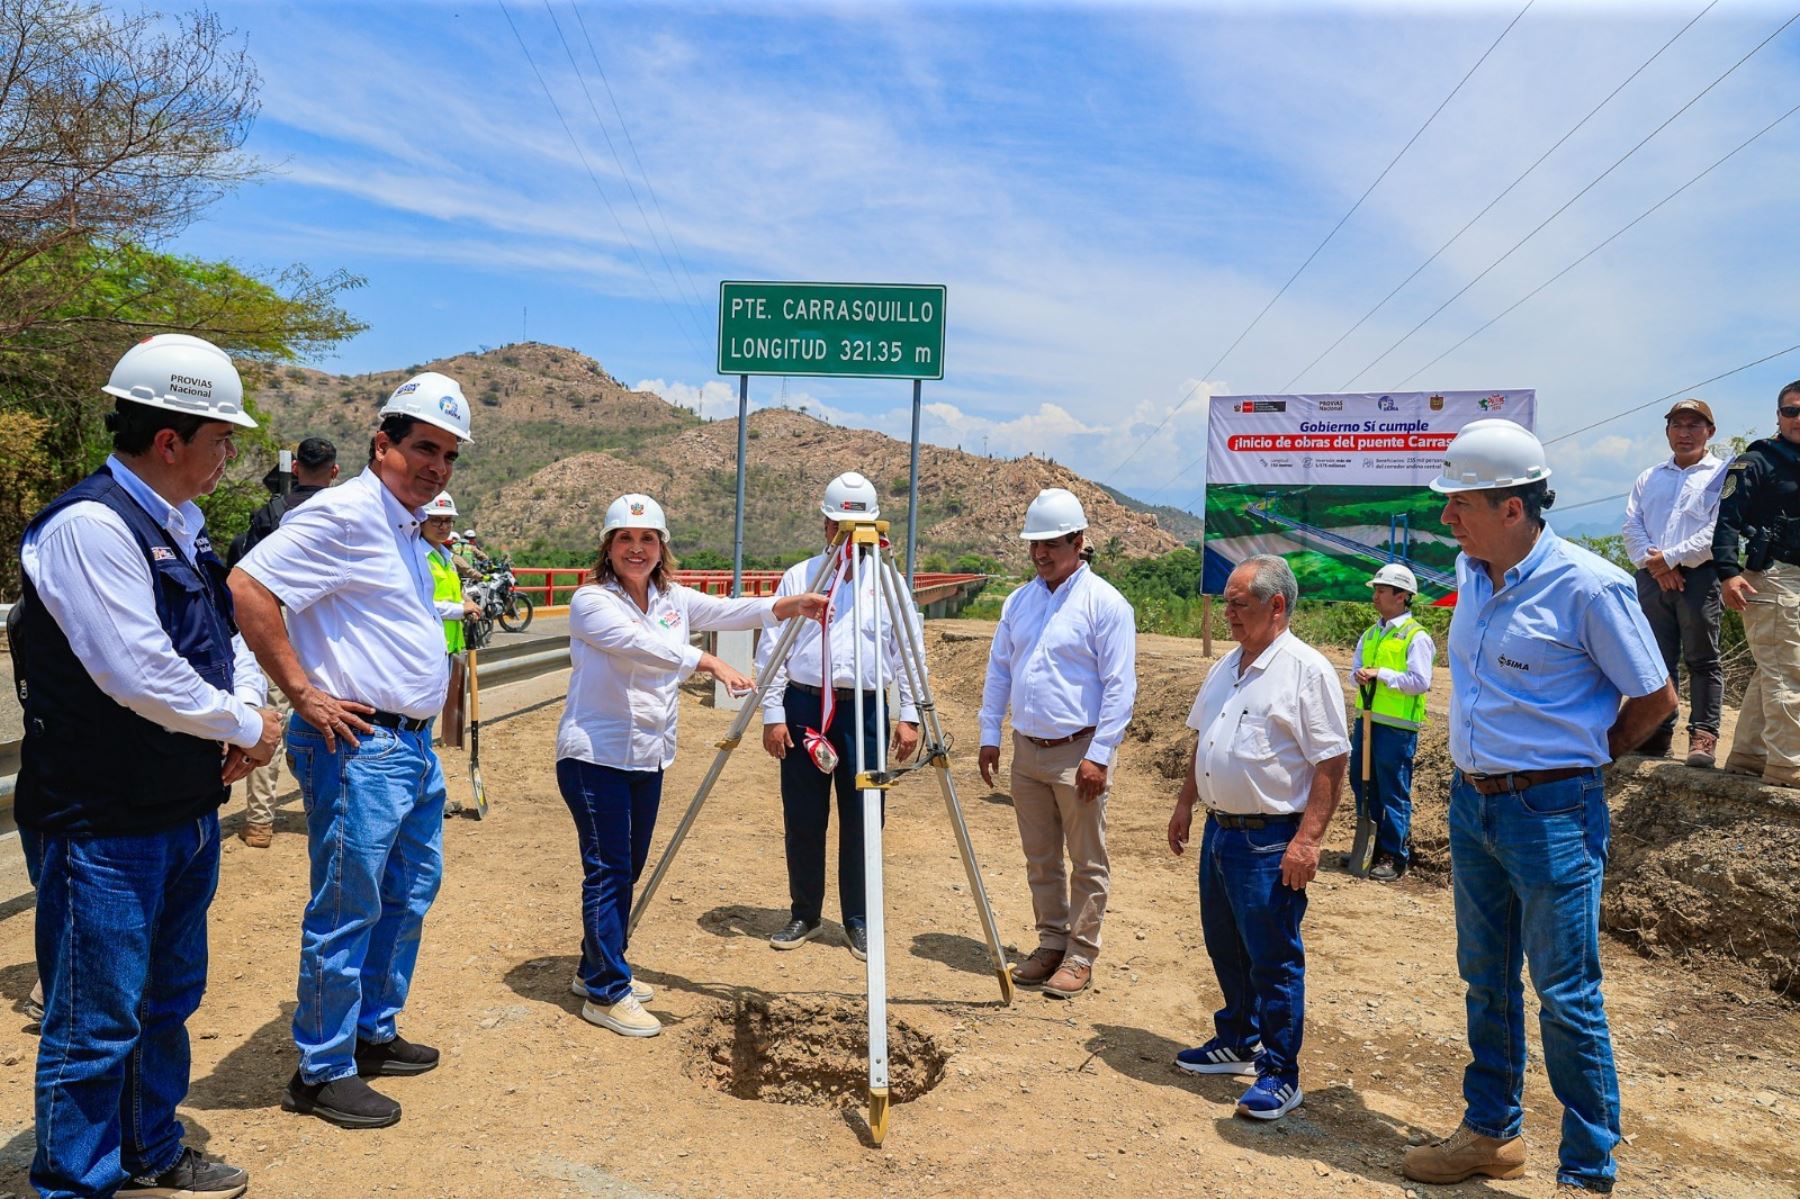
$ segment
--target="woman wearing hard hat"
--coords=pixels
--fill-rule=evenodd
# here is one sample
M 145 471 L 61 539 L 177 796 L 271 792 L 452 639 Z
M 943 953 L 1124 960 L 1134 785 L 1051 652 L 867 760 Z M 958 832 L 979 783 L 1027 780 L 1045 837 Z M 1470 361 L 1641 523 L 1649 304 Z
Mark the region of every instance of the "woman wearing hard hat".
M 661 1023 L 641 1006 L 653 993 L 634 979 L 624 955 L 633 888 L 646 861 L 660 799 L 662 776 L 675 757 L 678 687 L 696 670 L 707 672 L 734 691 L 749 691 L 753 681 L 715 656 L 690 645 L 690 630 L 749 629 L 797 616 L 815 618 L 825 609 L 825 597 L 810 594 L 771 599 L 713 597 L 676 583 L 664 511 L 651 497 L 628 493 L 614 501 L 607 510 L 593 583 L 576 590 L 570 609 L 572 677 L 556 746 L 558 786 L 576 822 L 584 868 L 582 956 L 571 990 L 584 999 L 583 1019 L 626 1036 L 649 1037 L 661 1032 Z

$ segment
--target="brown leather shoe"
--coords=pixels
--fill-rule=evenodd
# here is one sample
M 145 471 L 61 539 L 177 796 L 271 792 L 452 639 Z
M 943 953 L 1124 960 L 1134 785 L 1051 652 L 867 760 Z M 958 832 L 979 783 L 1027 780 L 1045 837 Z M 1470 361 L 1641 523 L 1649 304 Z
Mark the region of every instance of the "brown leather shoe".
M 1402 1170 L 1405 1177 L 1416 1181 L 1439 1184 L 1457 1183 L 1478 1174 L 1498 1179 L 1513 1179 L 1523 1175 L 1526 1161 L 1526 1146 L 1522 1136 L 1500 1139 L 1482 1135 L 1465 1125 L 1461 1125 L 1450 1136 L 1433 1144 L 1414 1146 L 1406 1150 L 1403 1157 Z
M 1012 969 L 1011 974 L 1016 985 L 1029 988 L 1040 988 L 1057 970 L 1064 958 L 1064 952 L 1040 946 L 1024 961 Z
M 1063 998 L 1071 998 L 1087 988 L 1091 982 L 1092 970 L 1086 963 L 1065 961 L 1043 986 L 1045 994 Z
M 1689 767 L 1712 768 L 1716 763 L 1716 752 L 1718 739 L 1715 733 L 1704 730 L 1695 730 L 1689 737 L 1689 752 L 1686 762 Z
M 240 831 L 239 837 L 248 846 L 254 848 L 268 848 L 272 845 L 273 829 L 272 824 L 246 823 Z
M 1800 769 L 1784 766 L 1771 765 L 1765 767 L 1761 777 L 1764 784 L 1769 785 L 1800 789 Z

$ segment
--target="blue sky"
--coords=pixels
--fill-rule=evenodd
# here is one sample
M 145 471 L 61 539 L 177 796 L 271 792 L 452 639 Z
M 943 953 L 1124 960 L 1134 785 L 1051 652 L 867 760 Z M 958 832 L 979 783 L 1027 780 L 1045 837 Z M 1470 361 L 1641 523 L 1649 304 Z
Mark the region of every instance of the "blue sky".
M 248 146 L 273 172 L 213 207 L 179 248 L 271 271 L 293 261 L 368 277 L 347 305 L 372 328 L 322 365 L 345 372 L 393 368 L 521 336 L 580 348 L 621 379 L 718 416 L 735 411 L 735 381 L 713 376 L 714 302 L 721 277 L 945 283 L 950 291 L 946 380 L 925 385 L 927 440 L 1000 454 L 1043 453 L 1143 497 L 1195 505 L 1207 394 L 1277 391 L 1701 10 L 1706 3 L 1536 3 L 1281 300 L 1208 379 L 1202 377 L 1524 4 L 646 5 L 472 0 L 464 3 L 221 3 L 264 76 L 263 109 Z M 1793 277 L 1800 115 L 1788 120 L 1533 299 L 1416 377 L 1419 369 L 1792 106 L 1800 22 L 1784 32 L 1370 372 L 1365 366 L 1789 17 L 1770 4 L 1731 0 L 1717 5 L 1395 299 L 1290 389 L 1308 391 L 1536 386 L 1546 438 L 1797 343 Z M 1619 492 L 1665 449 L 1655 410 L 1552 445 L 1564 505 Z M 757 379 L 751 395 L 905 435 L 907 384 Z M 1798 352 L 1705 388 L 1725 434 L 1768 426 L 1776 387 L 1800 375 Z M 576 140 L 572 145 L 507 21 L 508 12 Z M 1617 503 L 1570 512 L 1567 521 L 1609 518 Z M 1165 429 L 1123 467 L 1127 455 L 1166 417 Z

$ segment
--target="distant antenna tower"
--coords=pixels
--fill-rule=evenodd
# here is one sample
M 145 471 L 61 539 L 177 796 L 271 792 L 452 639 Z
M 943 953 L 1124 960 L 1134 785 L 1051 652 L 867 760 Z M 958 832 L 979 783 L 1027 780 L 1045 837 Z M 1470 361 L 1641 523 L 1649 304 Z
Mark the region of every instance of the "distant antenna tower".
M 782 379 L 778 395 L 778 403 L 780 407 L 786 408 L 786 395 L 788 379 L 785 375 Z
M 524 342 L 529 340 L 528 335 L 528 306 L 522 306 L 521 341 Z

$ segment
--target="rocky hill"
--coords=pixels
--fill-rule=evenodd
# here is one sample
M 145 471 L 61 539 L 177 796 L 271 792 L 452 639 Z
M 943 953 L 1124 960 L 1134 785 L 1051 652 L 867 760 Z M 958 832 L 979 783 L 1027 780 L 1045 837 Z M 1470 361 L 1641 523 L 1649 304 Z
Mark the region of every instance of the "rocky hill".
M 665 505 L 678 555 L 706 549 L 730 556 L 735 483 L 736 421 L 708 422 L 650 393 L 630 391 L 591 358 L 560 347 L 526 343 L 385 372 L 344 377 L 298 368 L 280 368 L 256 398 L 284 444 L 313 433 L 334 437 L 348 467 L 362 458 L 380 401 L 406 376 L 430 368 L 456 377 L 473 403 L 475 441 L 460 461 L 453 490 L 466 519 L 524 563 L 548 550 L 587 550 L 595 545 L 607 503 L 626 490 L 648 493 Z M 1080 496 L 1093 524 L 1095 547 L 1120 556 L 1139 557 L 1167 552 L 1181 543 L 1160 527 L 1156 516 L 1132 510 L 1067 468 L 1037 457 L 1001 461 L 926 444 L 921 447 L 920 554 L 946 562 L 970 553 L 1023 567 L 1026 559 L 1017 532 L 1028 500 L 1044 487 L 1065 486 Z M 749 417 L 745 552 L 754 557 L 789 555 L 817 540 L 817 498 L 832 475 L 858 469 L 876 483 L 897 543 L 904 539 L 909 445 L 875 431 L 837 427 L 797 411 L 767 408 Z

